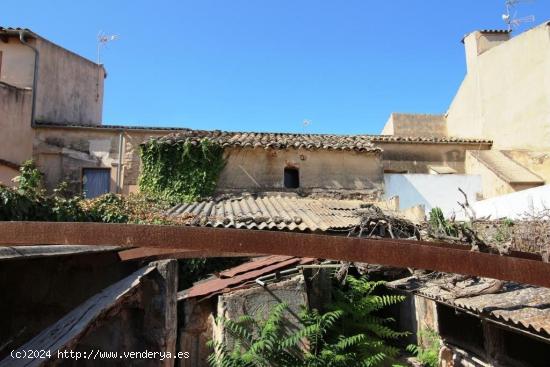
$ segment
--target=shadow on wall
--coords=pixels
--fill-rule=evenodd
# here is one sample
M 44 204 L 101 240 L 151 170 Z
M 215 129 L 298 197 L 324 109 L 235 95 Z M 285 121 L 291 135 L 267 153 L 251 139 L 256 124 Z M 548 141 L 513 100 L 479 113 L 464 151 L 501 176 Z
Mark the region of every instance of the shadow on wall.
M 388 199 L 394 196 L 399 196 L 400 210 L 404 210 L 417 205 L 424 205 L 427 214 L 434 207 L 440 207 L 445 215 L 449 216 L 455 213 L 460 213 L 461 209 L 457 203 L 457 201 L 463 202 L 463 197 L 458 190 L 458 187 L 465 191 L 470 202 L 475 202 L 478 193 L 482 191 L 481 182 L 481 177 L 477 175 L 460 175 L 452 174 L 444 175 L 422 174 L 384 174 L 385 189 L 384 198 Z

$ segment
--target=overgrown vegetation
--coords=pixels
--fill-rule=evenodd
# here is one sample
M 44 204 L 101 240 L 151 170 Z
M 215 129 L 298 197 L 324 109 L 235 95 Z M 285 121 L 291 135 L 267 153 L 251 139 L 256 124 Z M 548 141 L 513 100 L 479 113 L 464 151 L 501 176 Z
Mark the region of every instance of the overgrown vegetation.
M 406 349 L 411 353 L 415 355 L 418 360 L 423 366 L 428 367 L 436 367 L 439 365 L 439 361 L 440 339 L 438 333 L 431 329 L 427 329 L 419 332 L 418 337 L 422 339 L 423 343 L 416 345 L 412 344 L 408 345 Z
M 303 310 L 299 317 L 298 328 L 292 328 L 287 317 L 288 306 L 282 303 L 273 308 L 265 320 L 247 315 L 241 317 L 236 321 L 220 318 L 216 321 L 223 324 L 234 341 L 233 347 L 229 350 L 225 344 L 211 341 L 214 351 L 209 358 L 209 363 L 215 367 L 251 367 L 255 366 L 306 367 L 325 367 L 384 366 L 392 362 L 399 353 L 399 349 L 387 343 L 408 333 L 394 331 L 389 325 L 392 319 L 379 316 L 378 312 L 388 306 L 403 301 L 403 296 L 387 295 L 378 295 L 373 292 L 383 283 L 369 281 L 365 278 L 355 278 L 349 275 L 345 287 L 336 290 L 335 299 L 327 312 L 322 314 L 316 310 Z
M 219 174 L 224 167 L 223 148 L 207 139 L 203 139 L 199 142 L 187 140 L 171 144 L 151 140 L 141 146 L 141 156 L 142 168 L 139 184 L 141 192 L 152 198 L 159 199 L 172 203 L 191 202 L 211 195 L 215 190 Z
M 71 222 L 75 221 L 84 222 L 129 223 L 140 223 L 163 224 L 171 223 L 177 219 L 169 218 L 163 214 L 166 208 L 166 203 L 152 200 L 140 195 L 131 195 L 126 198 L 113 194 L 107 194 L 94 199 L 85 199 L 81 196 L 68 193 L 65 184 L 60 184 L 50 196 L 43 187 L 42 175 L 31 160 L 22 165 L 20 174 L 15 180 L 19 186 L 15 188 L 0 186 L 0 220 L 8 221 L 56 221 Z
M 458 236 L 458 230 L 455 225 L 446 219 L 440 207 L 435 207 L 430 210 L 428 222 L 430 228 L 433 233 L 440 236 L 450 236 L 454 237 Z

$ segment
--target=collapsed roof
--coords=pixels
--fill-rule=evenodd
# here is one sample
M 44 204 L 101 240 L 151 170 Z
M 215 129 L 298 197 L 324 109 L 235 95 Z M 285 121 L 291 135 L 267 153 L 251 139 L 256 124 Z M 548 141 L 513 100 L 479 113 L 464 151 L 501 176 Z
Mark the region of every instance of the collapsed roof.
M 412 293 L 482 317 L 506 324 L 511 327 L 544 336 L 546 339 L 550 338 L 550 289 L 505 281 L 501 286 L 491 290 L 497 281 L 486 278 L 475 278 L 469 277 L 457 282 L 455 274 L 430 273 L 422 276 L 414 276 L 386 283 L 388 287 Z

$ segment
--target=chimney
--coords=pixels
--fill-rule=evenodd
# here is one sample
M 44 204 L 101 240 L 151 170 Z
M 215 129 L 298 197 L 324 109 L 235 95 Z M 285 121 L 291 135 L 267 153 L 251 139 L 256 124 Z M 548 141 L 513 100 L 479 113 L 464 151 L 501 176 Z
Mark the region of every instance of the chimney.
M 477 57 L 488 50 L 505 42 L 510 39 L 510 31 L 504 30 L 482 30 L 480 31 L 475 31 L 465 36 L 462 41 L 465 45 L 465 49 L 467 68 L 468 73 L 476 67 L 477 61 Z

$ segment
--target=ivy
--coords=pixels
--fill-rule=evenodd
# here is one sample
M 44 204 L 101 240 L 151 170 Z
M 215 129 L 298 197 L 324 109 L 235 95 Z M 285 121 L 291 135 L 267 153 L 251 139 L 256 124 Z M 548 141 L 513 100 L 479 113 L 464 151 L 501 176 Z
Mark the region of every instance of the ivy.
M 141 174 L 139 182 L 140 190 L 147 196 L 175 204 L 183 202 L 192 202 L 211 195 L 215 190 L 219 175 L 224 166 L 223 149 L 219 144 L 214 143 L 207 139 L 203 139 L 197 142 L 187 140 L 173 144 L 152 140 L 141 145 Z

